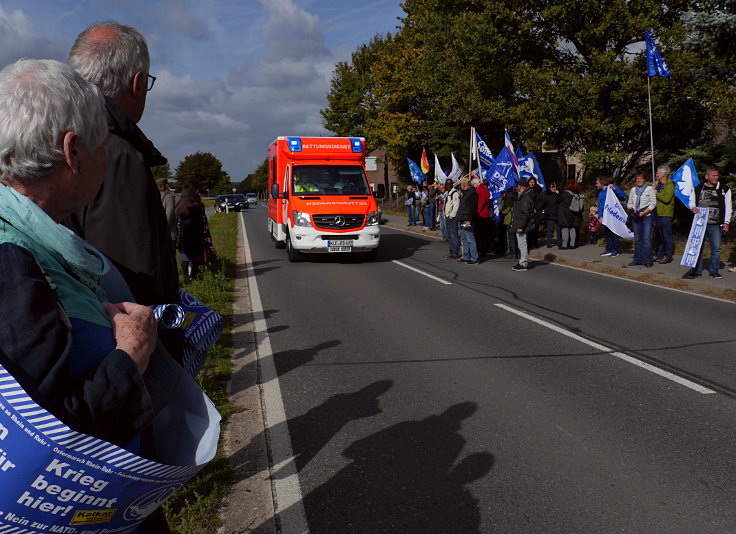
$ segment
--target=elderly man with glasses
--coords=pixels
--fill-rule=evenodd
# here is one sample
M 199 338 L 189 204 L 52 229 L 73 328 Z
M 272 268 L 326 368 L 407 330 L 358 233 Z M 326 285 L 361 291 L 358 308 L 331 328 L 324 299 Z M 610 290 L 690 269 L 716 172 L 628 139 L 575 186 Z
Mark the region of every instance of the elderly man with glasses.
M 113 21 L 104 21 L 92 24 L 78 36 L 69 54 L 68 63 L 88 81 L 97 86 L 104 95 L 110 139 L 106 147 L 108 162 L 104 181 L 99 193 L 92 203 L 75 211 L 64 223 L 108 257 L 121 272 L 138 303 L 149 305 L 178 302 L 179 282 L 175 256 L 160 195 L 150 167 L 162 165 L 167 161 L 137 126 L 144 112 L 148 92 L 154 87 L 155 78 L 149 74 L 150 58 L 146 41 L 137 30 Z M 181 340 L 178 331 L 161 332 L 161 340 L 175 359 L 181 359 Z

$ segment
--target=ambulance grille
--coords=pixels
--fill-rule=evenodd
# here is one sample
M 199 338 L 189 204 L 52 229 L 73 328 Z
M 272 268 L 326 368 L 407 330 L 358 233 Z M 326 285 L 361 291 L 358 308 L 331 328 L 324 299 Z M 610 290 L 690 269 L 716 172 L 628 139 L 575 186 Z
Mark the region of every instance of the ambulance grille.
M 314 226 L 318 228 L 343 230 L 359 228 L 363 226 L 364 222 L 365 216 L 361 214 L 350 214 L 346 215 L 340 214 L 334 215 L 313 215 L 312 217 Z

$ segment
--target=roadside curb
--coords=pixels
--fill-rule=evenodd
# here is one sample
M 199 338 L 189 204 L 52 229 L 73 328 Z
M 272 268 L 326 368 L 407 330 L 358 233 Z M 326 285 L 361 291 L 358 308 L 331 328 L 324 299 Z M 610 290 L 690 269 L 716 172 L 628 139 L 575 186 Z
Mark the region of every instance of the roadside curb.
M 243 245 L 242 226 L 238 224 L 238 247 L 235 292 L 236 297 L 233 307 L 233 366 L 231 378 L 228 384 L 228 394 L 236 412 L 230 416 L 223 438 L 223 450 L 233 470 L 233 482 L 231 490 L 220 511 L 223 526 L 218 530 L 218 534 L 244 534 L 256 531 L 260 534 L 276 534 L 275 515 L 259 382 L 258 377 L 257 346 L 253 323 L 246 267 L 246 252 Z

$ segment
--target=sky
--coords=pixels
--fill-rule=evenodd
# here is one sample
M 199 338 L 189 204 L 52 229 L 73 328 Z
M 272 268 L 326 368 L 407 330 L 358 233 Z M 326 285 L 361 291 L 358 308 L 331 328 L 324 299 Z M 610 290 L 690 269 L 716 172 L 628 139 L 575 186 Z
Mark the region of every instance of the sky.
M 347 60 L 360 44 L 369 42 L 375 34 L 395 33 L 402 13 L 399 0 L 74 0 L 0 0 L 0 67 L 21 58 L 47 58 L 65 61 L 76 36 L 92 22 L 111 19 L 138 29 L 147 40 L 151 57 L 151 74 L 158 79 L 148 96 L 146 109 L 139 126 L 167 158 L 173 172 L 185 156 L 200 151 L 215 154 L 234 182 L 246 178 L 265 158 L 268 145 L 279 135 L 327 135 L 319 111 L 325 107 L 335 63 Z

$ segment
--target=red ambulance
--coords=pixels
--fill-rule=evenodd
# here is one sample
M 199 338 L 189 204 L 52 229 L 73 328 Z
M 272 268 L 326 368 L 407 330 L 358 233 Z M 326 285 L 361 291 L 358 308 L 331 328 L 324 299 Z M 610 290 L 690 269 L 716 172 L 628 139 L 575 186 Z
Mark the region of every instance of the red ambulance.
M 384 186 L 380 183 L 374 196 L 365 172 L 365 139 L 340 137 L 278 137 L 268 148 L 268 165 L 270 196 L 268 206 L 268 230 L 277 248 L 286 248 L 289 261 L 300 261 L 305 253 L 362 253 L 367 260 L 376 260 L 380 239 L 380 225 L 381 213 L 376 203 L 375 196 L 383 197 Z

